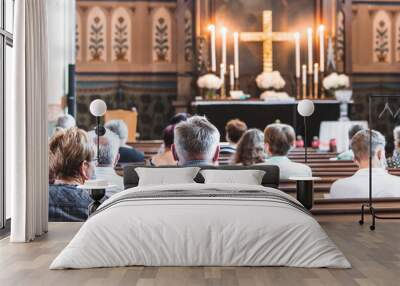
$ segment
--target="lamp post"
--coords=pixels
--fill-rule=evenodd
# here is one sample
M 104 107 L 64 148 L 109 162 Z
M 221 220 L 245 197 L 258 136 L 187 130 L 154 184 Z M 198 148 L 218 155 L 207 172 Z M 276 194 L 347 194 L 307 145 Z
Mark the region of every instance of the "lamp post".
M 306 100 L 302 100 L 298 103 L 297 110 L 300 115 L 303 116 L 304 120 L 305 136 L 304 134 L 305 156 L 305 163 L 307 163 L 308 159 L 307 146 L 308 142 L 307 129 L 307 117 L 311 116 L 314 112 L 315 109 L 314 104 L 311 100 L 304 99 Z
M 105 135 L 106 131 L 106 130 L 102 124 L 101 126 L 100 118 L 105 114 L 107 110 L 107 106 L 105 102 L 104 101 L 100 99 L 95 99 L 97 100 L 92 101 L 90 105 L 90 113 L 94 116 L 96 117 L 96 121 L 97 125 L 95 129 L 95 133 L 97 136 L 97 159 L 99 159 L 99 152 L 100 136 L 101 136 Z

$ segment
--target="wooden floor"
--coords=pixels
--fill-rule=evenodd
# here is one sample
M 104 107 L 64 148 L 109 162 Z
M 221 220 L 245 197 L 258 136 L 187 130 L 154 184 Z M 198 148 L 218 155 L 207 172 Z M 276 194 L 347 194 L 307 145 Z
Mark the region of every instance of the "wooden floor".
M 278 285 L 400 285 L 400 223 L 379 221 L 375 233 L 369 230 L 368 225 L 360 226 L 355 222 L 321 222 L 323 227 L 332 239 L 344 253 L 353 265 L 353 269 L 347 270 L 323 269 L 302 269 L 278 267 L 179 267 L 173 268 L 159 267 L 139 267 L 81 270 L 49 271 L 48 266 L 55 257 L 79 229 L 80 223 L 51 223 L 49 233 L 35 242 L 28 244 L 10 244 L 7 238 L 0 241 L 0 286 L 35 285 L 73 286 L 78 285 L 133 285 L 142 286 L 165 285 L 169 286 L 188 285 L 243 285 L 247 286 Z

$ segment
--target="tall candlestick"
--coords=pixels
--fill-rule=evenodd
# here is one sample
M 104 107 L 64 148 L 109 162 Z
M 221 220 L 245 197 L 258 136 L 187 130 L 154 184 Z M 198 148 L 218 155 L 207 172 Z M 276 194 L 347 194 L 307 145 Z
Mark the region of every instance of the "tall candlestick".
M 319 35 L 320 53 L 320 65 L 319 65 L 321 73 L 322 72 L 324 72 L 325 62 L 325 55 L 324 44 L 325 39 L 324 32 L 324 27 L 325 26 L 321 25 L 319 27 Z
M 319 67 L 318 63 L 315 63 L 314 66 L 314 98 L 317 99 L 318 97 L 319 78 Z
M 216 72 L 216 36 L 215 25 L 209 25 L 208 28 L 209 32 L 210 30 L 211 38 L 211 42 L 210 40 L 211 48 L 211 70 L 212 72 Z
M 312 28 L 308 28 L 307 30 L 308 40 L 308 73 L 311 74 L 313 73 L 313 33 Z
M 222 38 L 222 62 L 224 69 L 223 71 L 225 75 L 226 73 L 226 50 L 227 46 L 226 37 L 227 29 L 224 27 L 223 26 L 221 30 Z
M 225 72 L 224 72 L 226 68 L 225 67 L 223 63 L 221 63 L 220 68 L 220 76 L 222 83 L 220 91 L 220 98 L 222 99 L 226 97 L 225 90 Z
M 302 67 L 302 96 L 304 100 L 307 96 L 307 67 L 308 66 L 304 65 Z
M 234 32 L 233 34 L 234 42 L 234 65 L 235 71 L 234 75 L 237 80 L 239 77 L 239 36 L 238 32 Z
M 225 68 L 223 63 L 221 63 L 220 66 L 220 77 L 221 81 L 225 82 L 223 81 L 225 81 L 225 77 L 224 70 Z
M 296 32 L 294 35 L 295 41 L 295 58 L 296 74 L 296 78 L 300 78 L 301 71 L 300 54 L 300 33 Z
M 234 65 L 230 65 L 229 67 L 230 77 L 230 90 L 234 90 Z

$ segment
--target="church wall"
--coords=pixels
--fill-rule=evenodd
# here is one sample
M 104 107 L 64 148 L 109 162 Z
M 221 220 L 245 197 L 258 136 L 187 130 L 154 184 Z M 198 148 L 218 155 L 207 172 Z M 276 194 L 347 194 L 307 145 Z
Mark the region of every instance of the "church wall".
M 77 63 L 76 67 L 77 75 L 77 119 L 79 125 L 84 128 L 89 128 L 95 123 L 87 112 L 91 99 L 100 97 L 105 99 L 110 109 L 119 108 L 126 109 L 137 108 L 139 117 L 138 131 L 141 135 L 140 139 L 158 139 L 166 121 L 175 111 L 174 102 L 178 99 L 183 100 L 185 104 L 192 98 L 191 89 L 193 62 L 193 24 L 192 1 L 173 1 L 164 0 L 160 1 L 77 1 L 77 27 L 76 31 L 77 39 L 76 55 Z M 179 25 L 179 20 L 189 18 L 187 25 Z

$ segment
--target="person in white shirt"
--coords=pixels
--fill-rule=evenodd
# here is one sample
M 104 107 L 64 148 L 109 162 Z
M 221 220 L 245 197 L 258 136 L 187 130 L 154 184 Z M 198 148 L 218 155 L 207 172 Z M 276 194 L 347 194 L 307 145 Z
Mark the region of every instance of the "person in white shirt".
M 97 165 L 95 169 L 95 175 L 96 179 L 101 179 L 107 181 L 109 185 L 113 185 L 113 187 L 106 189 L 106 196 L 109 197 L 116 193 L 124 190 L 123 177 L 119 176 L 114 169 L 118 162 L 119 158 L 119 152 L 120 142 L 119 137 L 110 130 L 106 129 L 106 134 L 100 137 L 99 152 L 98 160 Z M 97 137 L 93 130 L 89 134 L 92 139 L 94 144 L 97 145 Z M 95 148 L 97 153 L 97 146 L 96 148 Z
M 348 150 L 345 151 L 338 155 L 337 155 L 336 159 L 339 160 L 354 160 L 354 154 L 351 148 L 351 146 L 349 146 Z M 366 128 L 359 124 L 355 124 L 349 129 L 348 134 L 349 141 L 351 142 L 351 140 L 356 133 Z
M 368 198 L 369 194 L 369 153 L 370 135 L 369 130 L 362 130 L 355 134 L 351 141 L 351 147 L 354 153 L 354 159 L 360 169 L 351 177 L 338 180 L 331 186 L 329 197 L 332 198 Z M 373 197 L 393 197 L 400 196 L 400 177 L 391 175 L 386 171 L 385 146 L 386 142 L 384 136 L 377 131 L 372 130 L 372 193 Z
M 278 123 L 268 125 L 265 129 L 264 134 L 265 150 L 269 158 L 262 164 L 273 165 L 277 165 L 280 170 L 280 181 L 287 181 L 291 177 L 312 177 L 312 171 L 310 167 L 304 164 L 298 163 L 292 161 L 288 158 L 288 154 L 291 149 L 295 147 L 295 138 L 296 138 L 294 129 L 290 125 Z

